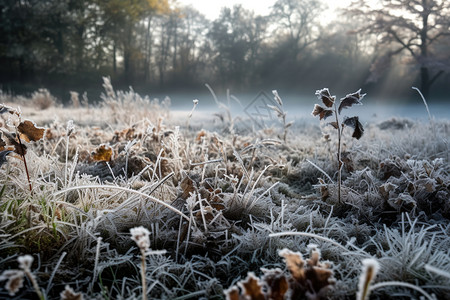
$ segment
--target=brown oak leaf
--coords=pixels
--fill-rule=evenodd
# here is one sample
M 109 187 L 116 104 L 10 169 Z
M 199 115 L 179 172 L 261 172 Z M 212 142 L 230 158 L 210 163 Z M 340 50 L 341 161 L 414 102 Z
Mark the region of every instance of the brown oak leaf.
M 43 128 L 37 127 L 33 122 L 29 120 L 25 120 L 19 124 L 17 128 L 20 133 L 20 138 L 28 142 L 33 141 L 37 141 L 41 139 L 44 135 L 45 129 Z
M 95 150 L 91 155 L 92 159 L 95 161 L 110 161 L 112 157 L 113 151 L 111 147 L 103 144 L 104 145 L 101 145 L 97 148 Z

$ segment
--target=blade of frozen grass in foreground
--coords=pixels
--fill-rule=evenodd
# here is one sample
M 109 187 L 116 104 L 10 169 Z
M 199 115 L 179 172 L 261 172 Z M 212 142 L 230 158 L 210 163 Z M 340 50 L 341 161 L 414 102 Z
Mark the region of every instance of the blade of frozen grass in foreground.
M 189 217 L 188 217 L 180 211 L 172 206 L 152 196 L 143 193 L 138 191 L 127 188 L 117 186 L 97 185 L 83 185 L 85 186 L 81 186 L 73 187 L 59 191 L 52 195 L 57 196 L 64 193 L 75 190 L 84 189 L 92 189 L 96 188 L 113 189 L 119 190 L 127 192 L 134 193 L 147 198 L 151 200 L 152 201 L 164 206 L 169 209 L 178 214 L 184 218 L 189 221 Z
M 426 266 L 425 264 L 425 269 L 429 272 L 434 273 L 443 277 L 450 279 L 450 273 L 435 267 L 427 264 Z
M 342 245 L 336 241 L 332 239 L 315 234 L 303 232 L 282 232 L 278 233 L 275 233 L 269 234 L 269 237 L 293 236 L 303 236 L 307 237 L 316 238 L 332 244 L 333 245 L 346 251 L 350 251 L 347 247 Z M 348 244 L 360 252 L 362 251 L 363 253 L 369 257 L 369 255 L 362 250 L 355 246 L 351 244 Z
M 379 288 L 391 286 L 396 286 L 409 288 L 415 290 L 419 292 L 427 299 L 431 300 L 435 300 L 437 299 L 426 292 L 426 291 L 419 287 L 415 285 L 409 283 L 397 281 L 389 281 L 387 282 L 382 282 L 372 285 L 370 289 L 372 291 Z
M 421 92 L 417 87 L 412 87 L 412 89 L 416 90 L 418 92 L 422 99 L 426 108 L 430 122 L 431 124 L 432 120 L 431 114 L 427 103 L 427 102 L 425 98 Z

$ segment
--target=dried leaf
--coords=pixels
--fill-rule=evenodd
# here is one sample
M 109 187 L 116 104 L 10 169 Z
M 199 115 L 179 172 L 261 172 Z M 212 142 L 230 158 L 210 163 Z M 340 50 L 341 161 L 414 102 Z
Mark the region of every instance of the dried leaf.
M 290 127 L 294 124 L 294 121 L 292 121 L 288 122 L 285 126 L 285 130 L 286 129 Z
M 10 150 L 5 150 L 0 152 L 0 167 L 6 162 L 7 162 L 6 158 L 9 153 L 14 152 Z
M 95 161 L 110 161 L 112 157 L 112 154 L 113 152 L 111 147 L 107 145 L 100 145 L 91 155 L 92 159 Z
M 305 269 L 304 271 L 305 262 L 302 257 L 301 253 L 297 252 L 294 252 L 288 249 L 284 249 L 280 251 L 279 250 L 279 255 L 283 257 L 285 261 L 287 267 L 292 275 L 296 281 L 303 281 L 305 278 Z
M 252 300 L 265 300 L 265 296 L 262 290 L 262 284 L 260 284 L 259 279 L 251 272 L 249 272 L 247 277 L 245 281 L 240 282 L 241 285 L 245 295 L 249 297 Z
M 11 114 L 16 114 L 14 115 L 20 116 L 20 112 L 18 110 L 8 106 L 1 104 L 0 105 L 0 114 L 3 114 L 7 112 Z
M 196 140 L 196 142 L 201 142 L 202 140 L 202 138 L 206 138 L 207 136 L 207 134 L 205 130 L 201 130 L 197 135 Z
M 342 109 L 350 107 L 354 105 L 362 105 L 362 103 L 360 102 L 366 94 L 360 94 L 361 90 L 360 88 L 358 91 L 352 94 L 345 95 L 347 96 L 343 98 L 342 97 L 338 110 L 339 114 L 340 114 Z
M 344 120 L 343 124 L 345 124 L 345 125 L 353 128 L 354 130 L 352 137 L 353 137 L 359 140 L 362 136 L 364 132 L 363 126 L 362 125 L 359 121 L 358 115 L 353 117 L 349 118 L 346 117 Z
M 229 289 L 224 291 L 224 292 L 226 296 L 226 300 L 240 300 L 240 297 L 238 288 L 235 286 L 234 286 Z
M 23 271 L 19 270 L 5 270 L 0 276 L 0 281 L 7 280 L 8 280 L 5 286 L 5 287 L 8 292 L 10 296 L 14 296 L 23 286 L 23 281 L 25 274 Z
M 2 135 L 0 131 L 0 151 L 6 150 L 5 149 L 6 143 L 1 137 Z
M 261 269 L 264 273 L 264 277 L 263 279 L 266 283 L 268 287 L 268 299 L 275 300 L 283 300 L 285 295 L 289 288 L 288 280 L 281 270 L 277 268 L 273 270 Z
M 12 145 L 14 148 L 14 152 L 22 156 L 26 155 L 27 151 L 27 147 L 22 143 L 21 143 L 16 139 L 15 134 L 4 131 L 3 132 L 3 133 L 7 139 L 7 144 Z
M 73 290 L 70 286 L 66 285 L 64 291 L 60 293 L 60 299 L 63 300 L 83 300 L 83 296 L 82 293 L 78 293 Z
M 329 88 L 323 88 L 325 89 L 317 90 L 316 93 L 315 93 L 319 99 L 320 100 L 323 102 L 326 107 L 332 107 L 334 103 L 336 97 L 331 95 L 328 89 Z
M 37 141 L 41 139 L 44 135 L 45 129 L 43 128 L 37 127 L 33 122 L 29 120 L 25 120 L 19 124 L 17 128 L 20 133 L 20 138 L 28 142 L 33 141 Z
M 323 201 L 326 201 L 330 194 L 329 193 L 328 187 L 323 179 L 319 178 L 320 190 L 321 196 Z
M 319 105 L 317 104 L 316 103 L 312 112 L 312 115 L 315 116 L 319 115 L 320 120 L 325 119 L 328 117 L 333 115 L 333 111 L 331 110 L 325 109 Z
M 330 125 L 336 129 L 338 129 L 338 125 L 337 122 L 331 122 L 327 124 Z

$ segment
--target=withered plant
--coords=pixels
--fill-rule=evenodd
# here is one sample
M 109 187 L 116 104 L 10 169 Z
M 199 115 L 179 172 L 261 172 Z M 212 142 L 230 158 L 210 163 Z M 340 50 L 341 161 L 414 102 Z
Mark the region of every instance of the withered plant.
M 27 177 L 30 192 L 32 192 L 32 187 L 26 159 L 27 147 L 23 142 L 36 142 L 43 138 L 45 129 L 37 127 L 32 121 L 28 120 L 22 121 L 20 110 L 4 105 L 0 105 L 0 114 L 10 113 L 10 117 L 4 122 L 4 128 L 0 128 L 0 167 L 6 160 L 6 156 L 12 153 L 18 154 L 24 163 L 24 166 Z M 11 117 L 15 117 L 15 120 L 12 120 Z M 14 129 L 11 132 L 9 128 Z
M 333 122 L 327 123 L 336 129 L 338 138 L 337 145 L 338 176 L 338 200 L 341 204 L 341 180 L 343 163 L 342 159 L 342 137 L 344 129 L 346 126 L 353 128 L 352 137 L 358 139 L 362 137 L 364 130 L 362 125 L 359 121 L 359 116 L 347 117 L 342 117 L 341 115 L 342 109 L 350 107 L 354 105 L 362 105 L 361 101 L 366 94 L 361 94 L 361 89 L 354 93 L 348 94 L 340 100 L 339 107 L 336 102 L 336 96 L 332 96 L 327 88 L 319 90 L 315 93 L 319 100 L 321 100 L 325 107 L 315 104 L 312 114 L 314 116 L 319 116 L 319 120 L 324 120 L 334 115 L 335 119 Z
M 280 122 L 283 126 L 283 140 L 286 145 L 286 141 L 288 128 L 292 126 L 293 122 L 294 121 L 286 122 L 287 111 L 284 111 L 283 104 L 282 100 L 277 91 L 278 90 L 273 90 L 272 92 L 274 96 L 274 100 L 276 101 L 278 105 L 277 106 L 271 105 L 267 105 L 268 107 L 276 113 L 278 118 Z

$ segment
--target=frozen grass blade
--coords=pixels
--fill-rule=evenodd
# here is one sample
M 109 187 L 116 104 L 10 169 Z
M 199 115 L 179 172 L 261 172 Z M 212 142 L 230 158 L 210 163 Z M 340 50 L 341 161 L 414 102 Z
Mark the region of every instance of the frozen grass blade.
M 429 272 L 434 273 L 440 276 L 444 277 L 448 279 L 450 279 L 450 272 L 447 272 L 438 268 L 434 267 L 430 265 L 426 264 L 425 267 L 425 269 Z
M 416 291 L 422 294 L 426 299 L 431 300 L 436 300 L 436 298 L 432 296 L 424 290 L 421 288 L 415 285 L 406 282 L 394 281 L 390 281 L 388 282 L 383 282 L 377 283 L 373 285 L 370 287 L 370 291 L 385 287 L 404 287 L 415 290 Z
M 423 101 L 427 111 L 430 123 L 432 124 L 432 119 L 431 115 L 427 102 L 425 98 L 421 92 L 419 88 L 415 87 L 412 87 L 412 89 L 416 90 L 419 94 Z

